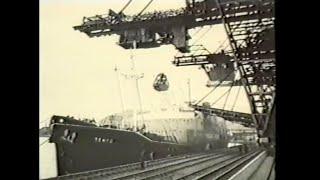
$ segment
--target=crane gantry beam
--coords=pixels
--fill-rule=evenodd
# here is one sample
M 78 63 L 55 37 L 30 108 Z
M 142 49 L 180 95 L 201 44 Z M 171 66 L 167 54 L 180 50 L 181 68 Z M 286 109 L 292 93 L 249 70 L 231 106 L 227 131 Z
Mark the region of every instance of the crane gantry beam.
M 136 48 L 149 48 L 158 47 L 164 44 L 173 44 L 180 52 L 189 52 L 188 41 L 190 37 L 188 34 L 188 29 L 209 25 L 222 24 L 222 17 L 219 12 L 217 5 L 211 0 L 207 0 L 205 1 L 194 3 L 192 7 L 187 7 L 175 10 L 159 11 L 146 13 L 139 15 L 126 15 L 122 13 L 117 13 L 111 10 L 105 15 L 98 15 L 91 17 L 84 17 L 82 24 L 74 27 L 74 29 L 84 33 L 91 37 L 97 37 L 116 34 L 121 36 L 120 37 L 118 44 L 124 48 L 128 49 L 133 48 L 133 42 L 136 42 Z M 229 0 L 223 2 L 221 6 L 226 14 L 225 18 L 230 22 L 248 21 L 254 19 L 273 16 L 273 8 L 274 4 L 272 0 Z

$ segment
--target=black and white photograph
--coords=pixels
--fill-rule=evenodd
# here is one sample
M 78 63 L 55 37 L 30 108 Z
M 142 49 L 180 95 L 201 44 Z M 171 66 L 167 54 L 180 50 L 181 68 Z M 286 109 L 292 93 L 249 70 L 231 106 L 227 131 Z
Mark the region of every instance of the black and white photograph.
M 275 180 L 277 175 L 275 171 L 276 161 L 276 61 L 275 35 L 275 0 L 39 0 L 39 180 L 60 180 L 143 180 Z

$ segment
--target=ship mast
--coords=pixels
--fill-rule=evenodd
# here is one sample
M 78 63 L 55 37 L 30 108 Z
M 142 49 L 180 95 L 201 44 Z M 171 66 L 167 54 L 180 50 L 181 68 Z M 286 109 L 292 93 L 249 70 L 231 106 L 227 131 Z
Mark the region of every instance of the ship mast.
M 135 65 L 133 56 L 132 47 L 130 50 L 130 59 L 132 64 L 131 71 L 132 69 L 132 74 L 133 75 L 129 76 L 135 80 L 135 84 L 137 92 L 139 107 L 139 109 L 140 113 L 139 113 L 141 117 L 142 123 L 143 125 L 144 119 L 142 110 L 141 93 L 140 95 L 139 83 L 139 79 L 143 78 L 144 76 L 144 74 L 137 74 L 135 70 Z M 136 113 L 136 117 L 134 119 L 134 123 L 136 131 L 138 129 L 138 125 L 137 112 L 134 113 Z M 133 50 L 137 49 L 136 48 L 136 41 L 133 41 Z
M 189 101 L 189 105 L 191 105 L 191 87 L 189 86 L 191 86 L 190 82 L 190 78 L 188 78 L 188 95 Z
M 122 91 L 120 83 L 119 75 L 117 65 L 114 70 L 115 70 L 117 78 L 119 91 L 121 104 L 122 112 L 123 116 L 125 114 L 125 110 L 123 100 Z M 121 121 L 121 128 L 124 128 L 124 117 Z

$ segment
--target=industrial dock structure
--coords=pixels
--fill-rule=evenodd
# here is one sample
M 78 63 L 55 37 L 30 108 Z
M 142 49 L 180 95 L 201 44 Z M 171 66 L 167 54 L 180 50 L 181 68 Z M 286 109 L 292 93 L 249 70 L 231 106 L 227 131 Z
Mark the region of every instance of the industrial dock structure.
M 50 141 L 57 145 L 58 177 L 48 179 L 231 179 L 238 180 L 242 179 L 263 180 L 275 179 L 275 152 L 276 144 L 275 129 L 276 113 L 275 98 L 276 94 L 275 21 L 275 0 L 185 0 L 185 7 L 163 11 L 147 12 L 147 8 L 154 0 L 149 1 L 139 13 L 132 15 L 125 15 L 124 10 L 131 4 L 131 0 L 118 12 L 110 9 L 108 14 L 84 17 L 82 24 L 74 26 L 74 30 L 84 33 L 90 38 L 94 38 L 115 35 L 119 36 L 118 45 L 125 49 L 133 50 L 138 49 L 156 48 L 165 45 L 173 45 L 180 54 L 172 58 L 172 65 L 181 68 L 188 66 L 199 66 L 206 74 L 211 84 L 206 85 L 212 90 L 196 102 L 188 102 L 190 112 L 195 113 L 202 118 L 193 118 L 187 117 L 177 121 L 174 117 L 170 119 L 178 122 L 180 130 L 169 131 L 165 130 L 159 133 L 157 129 L 148 128 L 153 132 L 147 132 L 148 124 L 144 124 L 131 129 L 123 124 L 123 117 L 119 117 L 117 122 L 98 126 L 92 122 L 85 122 L 71 117 L 53 116 L 50 122 L 51 134 Z M 250 106 L 250 113 L 239 112 L 222 108 L 217 108 L 212 104 L 204 101 L 208 95 L 214 92 L 219 86 L 238 87 L 243 87 Z M 216 52 L 212 52 L 202 45 L 189 44 L 189 40 L 193 38 L 187 31 L 191 29 L 217 25 L 223 25 L 227 37 L 226 41 L 230 48 Z M 227 132 L 222 125 L 218 125 L 219 119 L 240 124 L 252 130 Z M 165 74 L 159 74 L 154 86 L 156 91 L 168 91 L 169 85 Z M 154 124 L 158 119 L 149 118 L 149 124 Z M 232 141 L 237 145 L 230 147 L 225 146 Z M 222 96 L 229 96 L 230 90 Z M 173 135 L 176 131 L 179 136 Z M 136 81 L 142 77 L 136 77 Z

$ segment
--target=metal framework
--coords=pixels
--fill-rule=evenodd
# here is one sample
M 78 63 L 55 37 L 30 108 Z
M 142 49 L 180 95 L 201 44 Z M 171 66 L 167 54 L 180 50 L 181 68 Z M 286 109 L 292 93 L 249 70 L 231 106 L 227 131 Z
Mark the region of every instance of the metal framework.
M 251 127 L 249 128 L 255 127 L 255 125 L 252 120 L 251 114 L 239 112 L 231 111 L 226 110 L 217 108 L 200 106 L 198 105 L 192 105 L 190 106 L 196 110 L 196 111 L 207 112 L 205 113 L 215 114 L 218 116 L 223 118 L 228 121 L 235 122 L 241 124 L 246 127 Z
M 216 3 L 212 0 L 205 0 L 207 1 L 187 3 L 187 7 L 175 10 L 159 11 L 133 15 L 126 15 L 122 12 L 118 14 L 110 9 L 108 14 L 98 15 L 90 17 L 84 17 L 82 24 L 78 26 L 74 26 L 74 29 L 84 33 L 91 37 L 97 37 L 114 34 L 121 35 L 118 44 L 124 48 L 128 49 L 133 48 L 133 41 L 137 42 L 137 48 L 150 48 L 157 47 L 164 44 L 172 44 L 181 52 L 189 52 L 188 40 L 191 38 L 188 33 L 188 29 L 209 25 L 220 24 L 222 23 L 222 17 Z M 225 13 L 225 18 L 230 22 L 237 22 L 247 20 L 256 19 L 259 17 L 270 17 L 270 10 L 273 6 L 273 0 L 265 0 L 261 1 L 257 0 L 224 0 L 221 6 Z M 262 4 L 259 7 L 260 11 L 256 11 L 256 3 Z
M 222 19 L 222 23 L 224 24 L 231 48 L 231 52 L 226 52 L 225 55 L 230 57 L 230 61 L 234 61 L 237 65 L 241 78 L 242 85 L 244 86 L 249 100 L 252 113 L 252 118 L 255 123 L 257 129 L 260 137 L 267 137 L 274 141 L 275 117 L 275 110 L 274 106 L 275 98 L 276 74 L 274 34 L 274 8 L 268 9 L 263 8 L 264 4 L 262 3 L 255 3 L 254 10 L 257 14 L 261 14 L 249 20 L 234 21 L 228 18 L 228 12 L 221 3 L 217 2 Z M 194 54 L 186 56 L 184 55 L 175 57 L 173 63 L 177 66 L 200 65 L 202 66 L 215 63 L 220 57 L 222 53 L 214 54 L 207 53 L 209 54 L 194 55 Z M 241 4 L 237 6 L 240 8 Z
M 226 13 L 223 7 L 218 7 L 222 16 L 225 29 L 233 52 L 233 56 L 239 70 L 242 82 L 247 94 L 252 112 L 252 116 L 260 137 L 268 137 L 274 142 L 274 132 L 269 130 L 274 129 L 274 120 L 275 121 L 273 113 L 275 113 L 274 106 L 275 99 L 276 77 L 275 71 L 276 69 L 275 59 L 274 28 L 274 10 L 272 9 L 266 10 L 272 13 L 268 16 L 256 16 L 258 18 L 247 21 L 240 21 L 236 22 L 230 21 L 226 18 Z M 260 14 L 264 14 L 260 4 L 255 6 L 256 10 L 254 10 Z M 269 121 L 273 121 L 270 124 Z
M 259 137 L 268 137 L 274 144 L 275 124 L 275 99 L 276 77 L 274 33 L 274 0 L 223 0 L 217 1 L 213 0 L 193 1 L 186 0 L 187 7 L 178 10 L 158 11 L 130 16 L 123 13 L 117 13 L 109 9 L 108 15 L 97 15 L 93 17 L 85 17 L 82 24 L 73 28 L 84 33 L 91 37 L 97 37 L 115 34 L 120 35 L 119 45 L 127 49 L 133 48 L 134 44 L 138 48 L 151 48 L 166 44 L 173 44 L 180 52 L 185 53 L 190 52 L 190 47 L 187 42 L 191 38 L 188 33 L 188 29 L 210 25 L 219 24 L 223 24 L 225 28 L 231 48 L 231 52 L 225 52 L 224 55 L 230 57 L 230 61 L 235 63 L 240 75 L 242 85 L 245 89 L 247 96 L 249 100 L 252 113 L 251 117 L 258 132 Z M 219 54 L 209 52 L 206 54 L 175 57 L 174 64 L 178 66 L 199 65 L 204 65 L 214 63 Z M 226 117 L 226 111 L 222 112 L 212 108 L 207 110 L 214 112 Z M 198 109 L 205 110 L 205 109 L 197 106 Z M 249 119 L 241 121 L 244 123 Z

